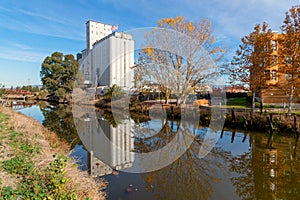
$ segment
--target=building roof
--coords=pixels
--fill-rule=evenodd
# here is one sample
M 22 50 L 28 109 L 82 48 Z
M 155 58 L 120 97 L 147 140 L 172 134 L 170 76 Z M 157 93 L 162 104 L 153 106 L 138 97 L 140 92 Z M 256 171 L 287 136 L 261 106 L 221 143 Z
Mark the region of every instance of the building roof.
M 125 39 L 132 40 L 132 36 L 129 34 L 127 34 L 123 32 L 119 33 L 121 32 L 112 32 L 112 33 L 95 42 L 93 45 L 94 46 L 103 41 L 109 38 L 114 36 L 117 37 Z M 126 36 L 128 37 L 123 37 Z
M 90 21 L 103 24 L 106 25 L 112 26 L 113 25 L 109 24 L 98 21 L 91 19 L 87 21 L 86 20 L 86 24 L 90 22 Z

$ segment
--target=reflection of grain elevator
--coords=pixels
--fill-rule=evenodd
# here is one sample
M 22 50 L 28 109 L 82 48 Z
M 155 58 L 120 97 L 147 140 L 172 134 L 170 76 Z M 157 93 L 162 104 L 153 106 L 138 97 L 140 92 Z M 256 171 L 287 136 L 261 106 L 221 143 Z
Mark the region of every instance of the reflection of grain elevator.
M 89 117 L 88 120 L 84 120 L 85 125 L 82 133 L 79 132 L 80 138 L 88 152 L 89 152 L 88 161 L 89 168 L 92 176 L 99 176 L 110 173 L 114 170 L 119 170 L 131 167 L 134 160 L 134 154 L 132 151 L 134 147 L 134 140 L 133 136 L 134 122 L 130 119 L 123 120 L 122 123 L 117 124 L 117 128 L 111 125 L 101 117 L 93 117 Z

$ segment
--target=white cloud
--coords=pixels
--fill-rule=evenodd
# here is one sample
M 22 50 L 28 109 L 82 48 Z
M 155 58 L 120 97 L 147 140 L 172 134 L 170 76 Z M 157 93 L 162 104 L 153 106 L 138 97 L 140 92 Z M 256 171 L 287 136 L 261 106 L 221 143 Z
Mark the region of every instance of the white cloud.
M 43 60 L 47 55 L 47 53 L 42 52 L 38 52 L 26 50 L 22 49 L 24 50 L 8 49 L 0 47 L 0 59 L 12 60 L 19 61 L 31 62 L 36 63 L 36 62 L 41 63 Z
M 268 23 L 272 29 L 278 30 L 280 25 L 283 21 L 285 12 L 292 6 L 291 1 L 281 0 L 276 1 L 270 0 L 250 0 L 246 1 L 236 0 L 229 0 L 217 1 L 219 0 L 206 1 L 209 3 L 204 3 L 200 5 L 197 0 L 189 0 L 190 3 L 194 5 L 192 9 L 194 14 L 196 10 L 204 11 L 209 19 L 216 23 L 216 30 L 221 32 L 222 31 L 232 37 L 241 37 L 251 32 L 255 24 L 264 22 L 264 21 Z
M 33 48 L 25 44 L 15 42 L 11 41 L 9 41 L 7 42 L 11 45 L 9 46 L 15 47 L 22 50 L 30 50 Z
M 50 36 L 83 41 L 84 39 L 84 26 L 69 19 L 64 17 L 62 14 L 58 14 L 58 12 L 52 11 L 48 11 L 47 9 L 43 10 L 38 9 L 26 10 L 18 8 L 8 8 L 0 7 L 0 11 L 1 10 L 5 12 L 0 13 L 1 20 L 0 25 L 1 26 L 8 29 L 37 34 Z

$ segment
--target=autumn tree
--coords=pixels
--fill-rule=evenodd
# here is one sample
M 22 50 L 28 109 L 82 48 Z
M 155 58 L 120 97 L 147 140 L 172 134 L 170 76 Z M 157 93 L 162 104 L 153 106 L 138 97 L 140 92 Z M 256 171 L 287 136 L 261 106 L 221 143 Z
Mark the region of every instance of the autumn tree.
M 249 34 L 241 39 L 241 43 L 235 54 L 231 63 L 230 75 L 231 75 L 229 79 L 231 84 L 246 87 L 244 86 L 248 86 L 252 92 L 252 114 L 254 111 L 255 105 L 256 93 L 260 93 L 262 89 L 266 87 L 266 80 L 269 79 L 268 74 L 265 74 L 265 70 L 270 66 L 270 55 L 272 51 L 270 42 L 272 37 L 272 33 L 267 24 L 263 23 L 262 25 L 258 24 L 254 26 L 254 31 Z
M 64 55 L 59 52 L 54 52 L 51 56 L 47 56 L 44 60 L 42 64 L 40 74 L 41 80 L 43 84 L 43 88 L 47 90 L 50 94 L 57 97 L 61 99 L 66 98 L 66 94 L 70 94 L 72 91 L 75 79 L 79 69 L 79 65 L 72 54 Z
M 300 6 L 294 6 L 286 13 L 285 18 L 281 27 L 282 32 L 282 36 L 279 41 L 279 60 L 280 64 L 279 72 L 284 75 L 286 80 L 279 83 L 279 87 L 284 90 L 288 92 L 288 114 L 291 114 L 292 103 L 295 96 L 299 94 L 300 90 L 300 78 L 299 80 L 300 74 Z
M 207 84 L 212 77 L 220 72 L 220 68 L 217 64 L 221 61 L 224 55 L 224 50 L 220 47 L 214 46 L 214 38 L 212 29 L 209 20 L 203 19 L 199 22 L 193 22 L 187 21 L 184 17 L 178 16 L 175 18 L 165 18 L 158 21 L 158 26 L 145 35 L 145 45 L 139 55 L 139 59 L 136 67 L 140 67 L 139 72 L 142 72 L 143 79 L 150 79 L 158 84 L 160 91 L 166 96 L 166 103 L 168 103 L 168 98 L 170 94 L 176 94 L 178 104 L 184 104 L 189 94 L 194 90 L 196 86 L 203 84 Z

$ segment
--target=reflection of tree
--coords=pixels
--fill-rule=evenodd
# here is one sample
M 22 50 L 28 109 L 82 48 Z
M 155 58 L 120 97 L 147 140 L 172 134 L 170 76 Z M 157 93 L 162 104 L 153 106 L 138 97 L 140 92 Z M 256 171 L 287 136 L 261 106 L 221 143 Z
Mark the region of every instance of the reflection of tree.
M 254 178 L 252 162 L 252 157 L 251 152 L 247 152 L 244 154 L 236 157 L 231 160 L 232 165 L 231 166 L 230 170 L 236 173 L 238 175 L 231 178 L 233 185 L 236 189 L 236 193 L 243 199 L 255 199 L 254 188 L 255 187 L 254 182 Z
M 127 117 L 124 113 L 120 112 L 116 112 L 112 113 L 111 111 L 103 110 L 105 111 L 97 110 L 96 109 L 96 114 L 98 118 L 98 120 L 100 116 L 104 117 L 105 121 L 113 127 L 115 128 L 119 125 L 117 124 L 123 123 L 121 122 L 125 120 L 128 119 L 128 115 Z
M 146 126 L 146 129 L 138 130 L 140 132 L 146 132 L 154 136 L 144 137 L 141 135 L 139 135 L 139 138 L 136 138 L 135 143 L 135 151 L 139 153 L 147 153 L 151 151 L 154 151 L 163 147 L 169 143 L 174 137 L 176 135 L 176 131 L 174 132 L 172 128 L 170 128 L 174 126 L 174 122 L 178 128 L 178 122 L 171 121 L 173 122 L 161 124 L 163 125 L 162 126 L 161 130 L 156 134 L 152 134 L 157 130 L 151 128 L 151 126 Z M 145 122 L 143 123 L 148 125 L 149 122 Z
M 154 195 L 156 199 L 208 199 L 214 190 L 213 184 L 221 180 L 218 178 L 220 174 L 225 168 L 224 164 L 230 155 L 218 148 L 214 148 L 212 152 L 202 159 L 198 158 L 198 153 L 201 146 L 200 144 L 203 139 L 201 134 L 191 141 L 193 141 L 190 146 L 186 145 L 189 143 L 185 129 L 191 127 L 185 127 L 178 122 L 173 122 L 167 121 L 162 127 L 162 129 L 156 135 L 149 138 L 140 138 L 135 140 L 135 151 L 141 153 L 154 151 L 167 145 L 171 140 L 175 139 L 178 146 L 177 148 L 186 148 L 184 154 L 178 159 L 167 167 L 142 175 L 146 185 L 146 189 L 151 191 Z M 174 152 L 170 151 L 168 156 L 172 156 Z M 177 138 L 176 134 L 182 135 Z
M 300 191 L 300 176 L 299 172 L 300 166 L 300 158 L 297 154 L 296 145 L 297 139 L 295 142 L 293 138 L 284 136 L 278 137 L 269 136 L 262 134 L 257 134 L 252 136 L 252 143 L 253 147 L 251 151 L 235 157 L 231 161 L 231 166 L 230 170 L 236 174 L 231 180 L 236 189 L 237 194 L 243 199 L 299 199 Z
M 61 104 L 53 106 L 54 105 L 40 104 L 40 108 L 45 118 L 45 119 L 42 124 L 46 127 L 51 131 L 55 132 L 59 137 L 64 139 L 69 143 L 71 144 L 71 149 L 73 149 L 75 145 L 79 143 L 80 141 L 79 137 L 78 137 L 75 125 L 73 120 L 73 116 L 71 108 L 69 105 L 61 105 Z

